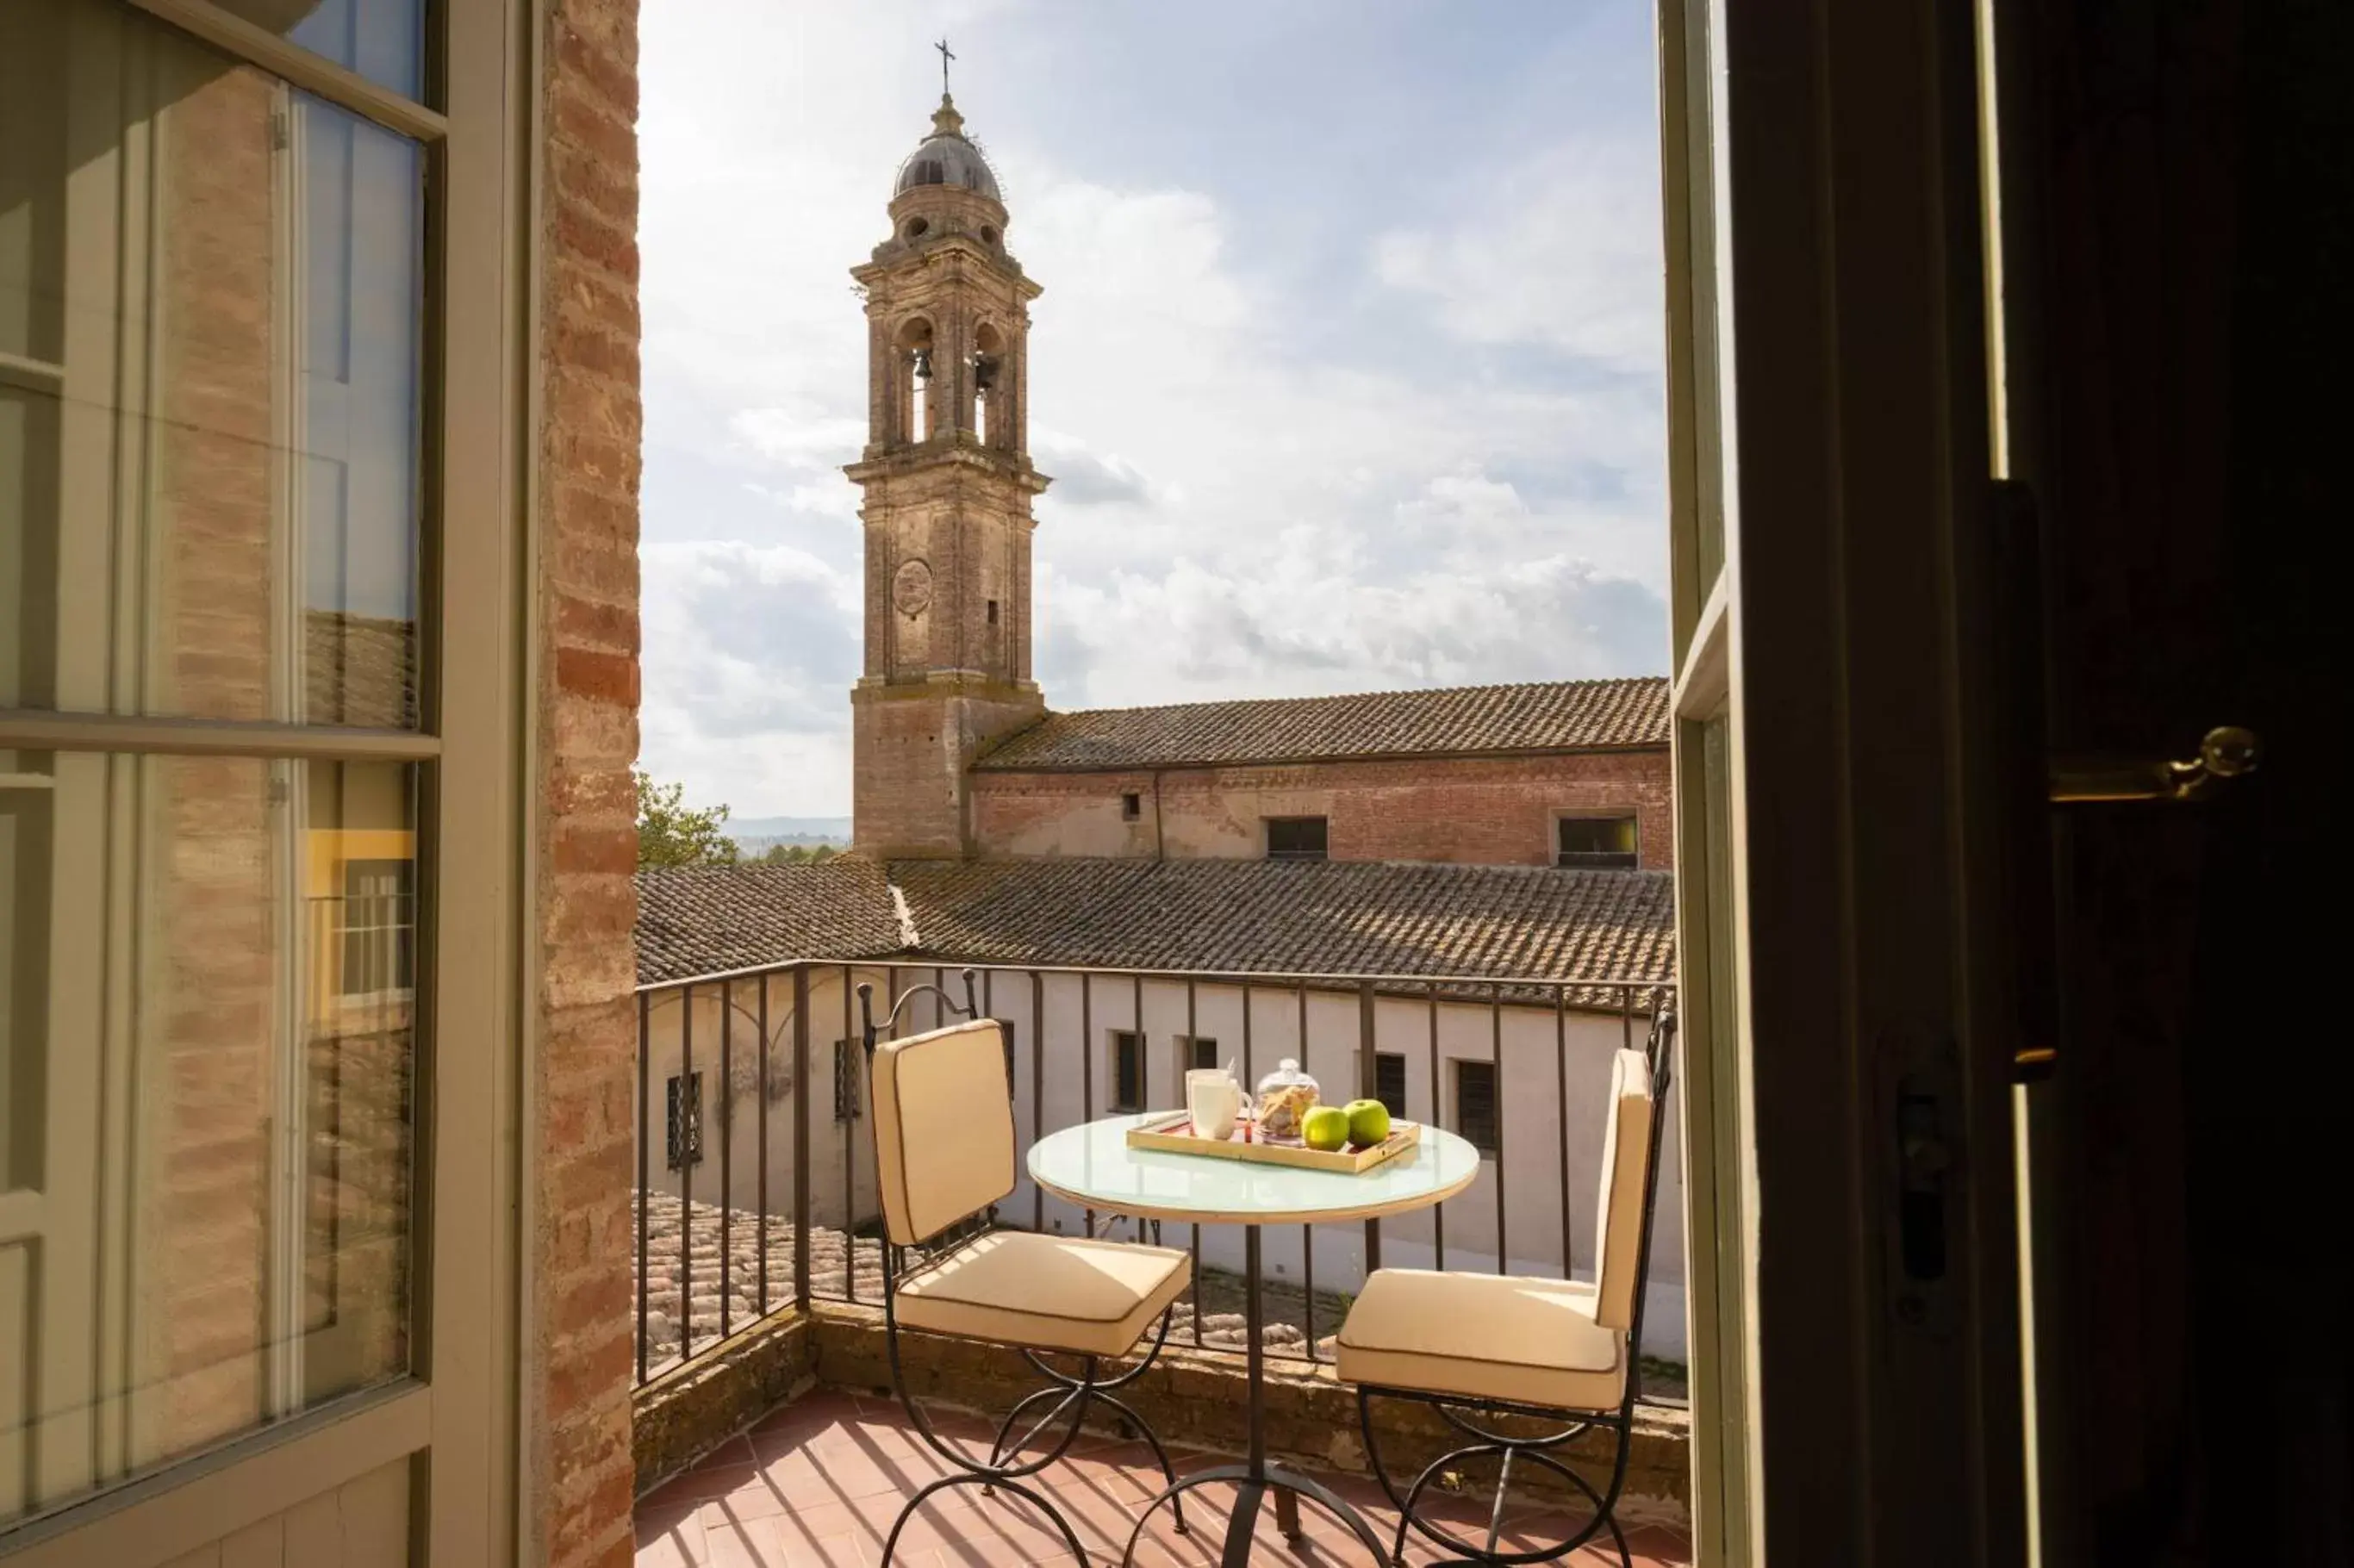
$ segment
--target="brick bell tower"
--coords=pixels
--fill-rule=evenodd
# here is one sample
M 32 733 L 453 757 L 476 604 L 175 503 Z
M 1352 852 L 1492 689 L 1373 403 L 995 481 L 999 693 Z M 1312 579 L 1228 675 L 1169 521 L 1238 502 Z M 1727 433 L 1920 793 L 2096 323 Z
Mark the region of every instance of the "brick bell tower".
M 943 95 L 929 134 L 900 166 L 889 208 L 893 232 L 852 275 L 863 288 L 870 327 L 870 440 L 846 474 L 864 490 L 864 673 L 854 689 L 854 844 L 875 857 L 960 857 L 971 852 L 966 801 L 970 765 L 990 743 L 1039 720 L 1044 705 L 1031 674 L 1031 502 L 1050 482 L 1034 469 L 1026 450 L 1028 302 L 1042 292 L 1003 245 L 1007 217 L 995 176 L 948 94 L 943 46 Z

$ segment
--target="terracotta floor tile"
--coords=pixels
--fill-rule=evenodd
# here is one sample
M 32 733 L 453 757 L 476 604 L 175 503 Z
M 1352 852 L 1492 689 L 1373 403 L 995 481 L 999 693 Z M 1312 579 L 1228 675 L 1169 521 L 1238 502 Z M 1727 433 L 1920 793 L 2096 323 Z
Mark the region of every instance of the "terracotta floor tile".
M 825 1392 L 779 1408 L 638 1504 L 638 1568 L 878 1568 L 882 1546 L 908 1495 L 950 1470 L 891 1399 Z M 996 1568 L 1034 1562 L 1068 1563 L 1069 1547 L 1054 1523 L 1007 1493 L 985 1497 L 975 1485 L 934 1492 L 901 1531 L 894 1568 Z M 1049 1496 L 1066 1514 L 1091 1564 L 1116 1562 L 1146 1504 L 1166 1485 L 1148 1445 L 1108 1429 L 1080 1434 L 1061 1458 L 1023 1483 Z M 1216 1484 L 1184 1494 L 1189 1532 L 1180 1535 L 1166 1504 L 1152 1513 L 1138 1541 L 1137 1562 L 1148 1568 L 1208 1568 L 1218 1560 L 1236 1489 Z M 1277 1564 L 1363 1564 L 1366 1551 L 1347 1527 L 1312 1503 L 1302 1506 L 1304 1542 L 1295 1551 L 1280 1541 L 1271 1500 L 1262 1505 L 1257 1559 Z M 1378 1486 L 1367 1477 L 1319 1477 L 1364 1513 L 1385 1546 L 1397 1520 Z M 1646 1524 L 1628 1531 L 1639 1568 L 1688 1563 L 1690 1547 L 1678 1532 Z M 1526 1545 L 1575 1519 L 1558 1508 L 1516 1504 L 1507 1521 L 1506 1544 Z M 1487 1499 L 1477 1494 L 1433 1499 L 1430 1511 L 1468 1540 L 1485 1536 Z M 973 1453 L 985 1453 L 995 1425 L 967 1413 L 927 1410 L 937 1430 Z M 1180 1475 L 1233 1461 L 1234 1457 L 1185 1448 L 1170 1456 Z M 1617 1560 L 1606 1537 L 1564 1561 L 1581 1568 Z M 1409 1548 L 1409 1564 L 1438 1563 L 1446 1553 L 1416 1535 Z

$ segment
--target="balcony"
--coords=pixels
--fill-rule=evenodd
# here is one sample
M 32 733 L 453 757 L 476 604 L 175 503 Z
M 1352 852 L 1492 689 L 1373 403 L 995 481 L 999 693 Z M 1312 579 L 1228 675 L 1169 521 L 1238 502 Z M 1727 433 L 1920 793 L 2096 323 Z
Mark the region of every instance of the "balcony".
M 961 991 L 960 968 L 803 961 L 639 988 L 635 1447 L 641 1562 L 874 1562 L 904 1496 L 942 1472 L 888 1393 L 876 1184 L 856 989 L 871 985 L 878 1014 L 916 987 Z M 1186 1069 L 1231 1063 L 1248 1084 L 1286 1058 L 1298 1059 L 1333 1099 L 1376 1092 L 1399 1114 L 1462 1133 L 1483 1155 L 1473 1184 L 1437 1207 L 1379 1221 L 1267 1229 L 1262 1256 L 1269 1448 L 1319 1472 L 1385 1530 L 1395 1522 L 1367 1471 L 1353 1393 L 1332 1374 L 1333 1337 L 1372 1266 L 1589 1277 L 1610 1054 L 1641 1039 L 1658 981 L 1181 971 L 976 965 L 972 994 L 1008 1035 L 1007 1085 L 1020 1144 L 1112 1112 L 1176 1106 Z M 1180 1473 L 1245 1443 L 1241 1233 L 1236 1227 L 1141 1224 L 1081 1210 L 1024 1178 L 994 1212 L 1001 1226 L 1159 1241 L 1192 1254 L 1193 1287 L 1174 1309 L 1168 1351 L 1129 1393 L 1170 1445 Z M 1637 1440 L 1620 1519 L 1639 1558 L 1688 1559 L 1680 1161 L 1670 1116 L 1652 1252 Z M 1107 1425 L 1040 1477 L 1077 1525 L 1090 1554 L 1113 1559 L 1160 1478 L 1136 1434 Z M 981 1438 L 1035 1380 L 1014 1352 L 965 1341 L 902 1335 L 907 1384 L 949 1434 Z M 990 1563 L 1068 1557 L 1047 1526 L 1005 1499 L 956 1490 L 919 1511 L 899 1556 Z M 1446 1428 L 1419 1406 L 1384 1427 L 1384 1446 L 1417 1464 L 1441 1452 Z M 1564 1518 L 1568 1490 L 1516 1481 L 1503 1540 Z M 1189 1562 L 1216 1555 L 1217 1528 L 1173 1536 L 1165 1510 L 1149 1527 L 1144 1560 Z M 1491 1477 L 1465 1477 L 1462 1528 L 1485 1531 Z M 909 997 L 902 1034 L 953 1021 L 929 992 Z M 1310 1510 L 1307 1542 L 1348 1557 L 1357 1543 Z M 1582 1474 L 1607 1447 L 1570 1450 Z

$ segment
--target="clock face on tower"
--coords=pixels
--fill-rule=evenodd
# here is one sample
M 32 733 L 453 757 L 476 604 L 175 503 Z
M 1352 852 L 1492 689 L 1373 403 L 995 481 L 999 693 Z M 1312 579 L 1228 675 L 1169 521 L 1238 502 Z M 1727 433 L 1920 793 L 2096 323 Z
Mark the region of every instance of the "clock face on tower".
M 895 574 L 892 594 L 893 604 L 901 613 L 912 619 L 921 614 L 931 603 L 933 593 L 933 574 L 927 562 L 919 558 L 906 561 Z

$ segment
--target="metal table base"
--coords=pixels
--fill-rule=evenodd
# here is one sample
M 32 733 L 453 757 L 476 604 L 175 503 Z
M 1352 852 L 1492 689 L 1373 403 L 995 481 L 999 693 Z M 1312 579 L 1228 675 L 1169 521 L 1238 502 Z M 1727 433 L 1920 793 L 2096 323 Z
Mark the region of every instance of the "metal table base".
M 1245 1226 L 1248 1449 L 1244 1462 L 1222 1464 L 1182 1477 L 1152 1499 L 1140 1515 L 1122 1557 L 1123 1565 L 1132 1564 L 1137 1544 L 1153 1512 L 1187 1491 L 1210 1485 L 1236 1484 L 1238 1489 L 1221 1555 L 1221 1568 L 1246 1568 L 1263 1501 L 1271 1489 L 1275 1496 L 1278 1531 L 1295 1545 L 1300 1539 L 1299 1502 L 1303 1497 L 1340 1519 L 1365 1545 L 1376 1563 L 1388 1564 L 1390 1553 L 1368 1520 L 1354 1507 L 1322 1484 L 1300 1473 L 1268 1462 L 1265 1445 L 1264 1312 L 1261 1286 L 1261 1227 Z

